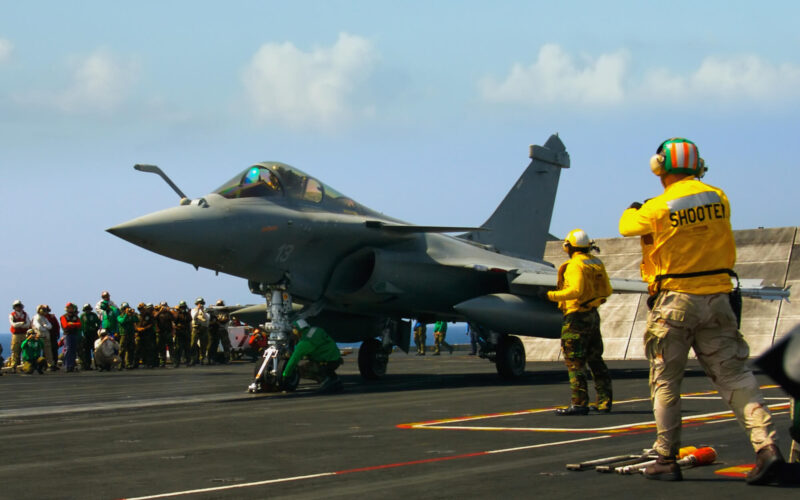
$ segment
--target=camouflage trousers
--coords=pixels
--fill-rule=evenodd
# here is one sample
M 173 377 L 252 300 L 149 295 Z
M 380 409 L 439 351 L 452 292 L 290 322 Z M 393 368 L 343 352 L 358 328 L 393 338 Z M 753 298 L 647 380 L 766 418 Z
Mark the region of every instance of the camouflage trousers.
M 667 456 L 677 455 L 681 442 L 681 401 L 680 388 L 690 348 L 694 351 L 702 367 L 747 434 L 755 451 L 775 443 L 776 436 L 769 411 L 766 407 L 756 379 L 746 364 L 749 354 L 749 347 L 737 328 L 737 320 L 726 294 L 696 295 L 663 290 L 659 295 L 649 315 L 644 341 L 646 354 L 650 363 L 650 390 L 657 430 L 657 437 L 653 447 L 660 454 Z
M 588 402 L 588 391 L 586 371 L 587 367 L 591 372 L 597 394 L 597 405 L 600 410 L 610 409 L 612 402 L 612 383 L 607 367 L 602 358 L 603 350 L 603 344 L 600 329 L 600 320 L 597 309 L 586 312 L 576 312 L 565 315 L 562 327 L 561 342 L 564 359 L 568 370 L 571 393 L 571 404 L 577 406 L 586 406 Z
M 417 352 L 421 354 L 425 354 L 425 345 L 427 338 L 426 333 L 414 332 L 414 338 L 415 344 L 417 347 Z

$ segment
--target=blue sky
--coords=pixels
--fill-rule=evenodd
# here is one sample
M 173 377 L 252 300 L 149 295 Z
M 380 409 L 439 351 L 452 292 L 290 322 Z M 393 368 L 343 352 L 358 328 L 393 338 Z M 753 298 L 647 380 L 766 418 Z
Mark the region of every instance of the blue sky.
M 243 281 L 165 259 L 106 234 L 104 228 L 177 203 L 177 196 L 155 176 L 134 172 L 133 163 L 158 163 L 190 197 L 204 195 L 253 162 L 272 159 L 295 165 L 373 209 L 419 224 L 478 225 L 486 219 L 525 168 L 529 143 L 540 144 L 557 131 L 571 154 L 572 168 L 563 173 L 551 229 L 557 236 L 581 226 L 593 237 L 615 237 L 619 214 L 631 202 L 656 195 L 661 188 L 646 164 L 660 141 L 673 135 L 694 139 L 710 168 L 706 181 L 724 188 L 732 201 L 734 228 L 798 225 L 795 194 L 800 179 L 796 150 L 800 104 L 800 35 L 794 26 L 800 12 L 797 2 L 669 2 L 534 2 L 233 1 L 225 2 L 22 2 L 0 1 L 0 218 L 5 237 L 0 265 L 0 305 L 21 297 L 31 311 L 37 303 L 96 302 L 101 289 L 110 289 L 114 300 L 176 301 L 202 295 L 242 303 L 254 301 Z

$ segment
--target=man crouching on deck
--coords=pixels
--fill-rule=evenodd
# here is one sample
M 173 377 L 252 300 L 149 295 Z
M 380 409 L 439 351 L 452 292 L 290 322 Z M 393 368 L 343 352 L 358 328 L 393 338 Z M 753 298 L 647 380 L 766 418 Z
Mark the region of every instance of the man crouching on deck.
M 342 392 L 343 386 L 335 371 L 342 363 L 341 353 L 338 347 L 331 337 L 320 327 L 311 327 L 305 320 L 301 319 L 294 323 L 293 333 L 299 337 L 292 355 L 286 365 L 282 375 L 284 381 L 292 376 L 295 369 L 298 369 L 301 378 L 309 378 L 321 383 L 318 392 Z

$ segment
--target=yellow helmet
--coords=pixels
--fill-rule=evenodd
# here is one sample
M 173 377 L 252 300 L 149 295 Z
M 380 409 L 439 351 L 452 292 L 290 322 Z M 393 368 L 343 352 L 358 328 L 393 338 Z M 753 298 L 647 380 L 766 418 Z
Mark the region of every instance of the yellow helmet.
M 575 229 L 570 231 L 564 240 L 562 246 L 566 252 L 568 247 L 579 249 L 588 249 L 592 247 L 594 243 L 583 229 Z

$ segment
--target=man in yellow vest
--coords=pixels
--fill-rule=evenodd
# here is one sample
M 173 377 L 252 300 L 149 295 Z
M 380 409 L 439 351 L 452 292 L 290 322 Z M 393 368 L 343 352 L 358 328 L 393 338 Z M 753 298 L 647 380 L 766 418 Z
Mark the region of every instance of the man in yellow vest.
M 731 299 L 733 267 L 736 259 L 736 251 L 730 220 L 730 206 L 724 191 L 699 181 L 706 169 L 696 145 L 687 139 L 673 138 L 662 142 L 650 162 L 651 170 L 660 178 L 664 193 L 643 203 L 634 202 L 623 214 L 618 225 L 622 236 L 641 236 L 643 255 L 641 269 L 642 277 L 648 283 L 650 311 L 644 340 L 646 354 L 650 362 L 650 386 L 658 437 L 653 446 L 658 454 L 657 463 L 645 469 L 644 474 L 649 479 L 682 480 L 681 471 L 676 459 L 681 443 L 681 408 L 680 387 L 690 348 L 746 432 L 757 455 L 756 466 L 746 475 L 748 484 L 763 484 L 777 480 L 784 459 L 776 446 L 776 436 L 769 411 L 765 404 L 755 377 L 746 365 L 750 349 L 738 329 L 738 320 Z
M 559 267 L 557 290 L 547 292 L 547 298 L 558 304 L 564 315 L 561 336 L 562 351 L 568 371 L 571 393 L 571 406 L 557 409 L 555 414 L 563 416 L 586 415 L 589 411 L 586 366 L 591 370 L 597 394 L 597 411 L 610 412 L 612 403 L 612 382 L 607 367 L 602 358 L 603 346 L 600 328 L 600 319 L 597 309 L 612 292 L 608 277 L 602 261 L 590 252 L 598 249 L 582 229 L 575 229 L 568 234 L 561 247 L 571 258 Z

